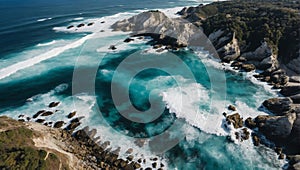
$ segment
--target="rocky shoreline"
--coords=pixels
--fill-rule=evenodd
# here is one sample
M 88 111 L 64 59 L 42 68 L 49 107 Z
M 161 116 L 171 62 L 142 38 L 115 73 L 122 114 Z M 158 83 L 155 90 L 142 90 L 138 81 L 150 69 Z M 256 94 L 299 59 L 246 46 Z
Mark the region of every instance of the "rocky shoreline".
M 82 129 L 78 128 L 81 123 L 80 120 L 84 117 L 76 117 L 76 110 L 66 115 L 70 121 L 68 122 L 61 121 L 51 122 L 44 121 L 46 117 L 56 113 L 46 109 L 38 111 L 31 117 L 24 115 L 19 115 L 18 121 L 12 119 L 4 116 L 0 116 L 0 146 L 6 146 L 4 147 L 0 148 L 0 152 L 6 153 L 0 156 L 0 168 L 23 168 L 28 169 L 29 165 L 23 162 L 32 161 L 32 164 L 36 164 L 34 168 L 55 169 L 98 169 L 117 170 L 121 169 L 128 170 L 140 169 L 149 160 L 144 158 L 136 158 L 131 147 L 126 152 L 127 156 L 126 160 L 119 157 L 120 148 L 113 150 L 110 146 L 110 141 L 103 141 L 98 137 L 96 136 L 97 130 L 86 127 Z M 26 158 L 17 161 L 22 154 L 29 154 L 25 148 L 27 147 L 36 152 L 40 152 L 45 153 L 43 157 L 39 156 L 31 158 L 24 157 Z M 165 166 L 164 164 L 158 161 L 158 158 L 154 157 L 150 159 L 152 167 L 146 167 L 147 170 L 156 169 L 163 170 Z M 49 109 L 55 109 L 61 102 L 51 102 L 48 106 Z M 20 144 L 9 145 L 10 140 L 20 141 Z M 55 161 L 47 159 L 49 154 L 55 157 Z M 26 132 L 24 137 L 19 131 Z M 10 138 L 15 135 L 19 135 L 14 139 Z M 22 149 L 21 153 L 17 152 Z M 44 159 L 39 161 L 37 160 L 43 158 Z M 56 164 L 54 168 L 52 164 Z
M 231 67 L 242 72 L 258 72 L 253 76 L 262 82 L 266 82 L 275 89 L 279 90 L 278 97 L 269 99 L 262 103 L 262 108 L 269 110 L 271 114 L 267 115 L 260 115 L 254 118 L 249 117 L 244 121 L 238 113 L 231 115 L 224 114 L 227 124 L 233 124 L 234 128 L 242 130 L 236 133 L 236 137 L 242 140 L 247 140 L 250 134 L 247 128 L 252 129 L 252 137 L 254 145 L 258 146 L 261 143 L 274 149 L 279 155 L 279 159 L 284 159 L 286 154 L 290 164 L 289 169 L 300 169 L 300 163 L 299 159 L 300 151 L 300 89 L 299 36 L 299 32 L 295 26 L 299 26 L 300 16 L 297 12 L 300 8 L 300 4 L 295 2 L 270 1 L 262 2 L 247 2 L 239 1 L 239 3 L 229 1 L 227 2 L 219 2 L 206 5 L 200 5 L 196 7 L 186 7 L 177 13 L 182 17 L 174 19 L 169 18 L 160 11 L 149 11 L 119 22 L 112 25 L 112 30 L 119 31 L 131 32 L 131 36 L 144 35 L 152 37 L 154 42 L 153 47 L 157 49 L 163 46 L 170 46 L 166 50 L 171 50 L 194 45 L 191 39 L 195 38 L 204 37 L 195 29 L 202 29 L 216 50 L 222 62 L 226 63 L 230 63 Z M 269 19 L 265 19 L 263 23 L 266 28 L 261 32 L 252 26 L 251 18 L 254 14 L 257 17 L 269 17 Z M 279 17 L 287 23 L 285 24 L 280 23 L 274 26 L 274 22 Z M 291 38 L 291 47 L 287 48 L 285 44 L 287 38 Z M 256 14 L 251 13 L 252 9 L 258 13 Z M 294 53 L 287 53 L 286 50 L 290 50 Z M 296 36 L 290 37 L 291 32 Z M 189 20 L 187 23 L 181 20 Z M 245 33 L 250 34 L 246 38 Z M 255 20 L 252 22 L 263 22 Z M 254 38 L 261 39 L 258 41 Z

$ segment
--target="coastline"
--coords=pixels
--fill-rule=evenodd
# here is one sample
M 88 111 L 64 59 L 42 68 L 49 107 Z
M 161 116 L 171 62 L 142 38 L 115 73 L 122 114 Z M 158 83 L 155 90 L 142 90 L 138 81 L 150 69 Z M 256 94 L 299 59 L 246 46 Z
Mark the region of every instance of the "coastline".
M 221 65 L 223 64 L 221 62 L 220 67 L 226 68 L 224 69 L 229 69 L 230 71 L 239 72 L 239 71 L 235 69 L 231 69 L 233 68 L 235 68 L 230 66 L 229 68 L 229 64 L 225 64 L 225 66 Z M 253 76 L 252 78 L 252 74 L 254 74 L 253 70 L 252 72 L 246 74 L 250 76 L 249 77 L 247 76 L 252 82 Z M 232 135 L 231 133 L 231 136 L 235 136 L 234 132 Z M 255 81 L 258 81 L 258 79 L 255 79 Z M 265 85 L 267 83 L 261 83 Z M 275 90 L 274 91 L 278 91 L 281 89 L 277 90 Z M 269 89 L 266 90 L 270 90 L 273 91 L 273 90 Z M 38 142 L 42 142 L 40 141 L 35 141 Z M 137 166 L 139 165 L 135 165 L 133 166 Z M 169 16 L 171 15 L 166 15 Z M 269 87 L 271 86 L 266 86 Z M 127 164 L 129 163 L 128 161 Z M 214 65 L 213 63 L 212 65 Z M 233 114 L 232 112 L 231 114 Z M 42 146 L 41 144 L 40 146 Z

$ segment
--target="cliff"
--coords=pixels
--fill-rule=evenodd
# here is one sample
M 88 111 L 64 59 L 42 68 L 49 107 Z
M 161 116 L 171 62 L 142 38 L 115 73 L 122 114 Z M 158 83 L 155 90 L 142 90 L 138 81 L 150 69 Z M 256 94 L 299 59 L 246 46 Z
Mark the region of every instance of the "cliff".
M 281 0 L 269 1 L 271 0 L 263 1 L 260 0 L 248 1 L 234 0 L 236 1 L 216 2 L 205 6 L 201 5 L 194 7 L 185 8 L 178 12 L 185 19 L 203 28 L 205 34 L 209 36 L 217 34 L 219 38 L 211 39 L 213 44 L 218 47 L 220 39 L 225 40 L 228 42 L 232 40 L 223 38 L 234 33 L 239 45 L 242 56 L 248 60 L 258 68 L 263 70 L 270 66 L 274 69 L 281 68 L 285 69 L 290 76 L 294 75 L 297 76 L 300 74 L 300 69 L 299 65 L 300 57 L 299 51 L 300 47 L 300 34 L 299 29 L 300 21 L 300 17 L 299 13 L 300 5 L 299 1 L 285 1 Z M 232 60 L 237 59 L 234 57 L 229 59 Z M 221 30 L 223 34 L 219 34 Z
M 140 168 L 140 164 L 127 160 L 119 159 L 117 154 L 104 150 L 106 148 L 95 143 L 96 140 L 92 140 L 92 134 L 96 132 L 93 130 L 89 131 L 88 129 L 83 130 L 79 130 L 72 134 L 73 129 L 68 129 L 70 130 L 49 127 L 35 122 L 25 122 L 17 121 L 7 117 L 2 116 L 0 119 L 0 169 L 47 169 L 51 170 L 56 169 L 115 169 L 125 169 L 132 170 Z

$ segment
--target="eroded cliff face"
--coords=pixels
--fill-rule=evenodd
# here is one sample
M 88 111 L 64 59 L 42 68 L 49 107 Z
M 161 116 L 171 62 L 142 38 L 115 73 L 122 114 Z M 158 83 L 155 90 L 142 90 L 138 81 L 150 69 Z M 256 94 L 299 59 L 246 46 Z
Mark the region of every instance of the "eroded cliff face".
M 173 19 L 168 17 L 163 13 L 159 11 L 147 11 L 149 12 L 144 12 L 125 20 L 119 21 L 112 25 L 111 28 L 115 31 L 120 31 L 131 32 L 131 35 L 135 36 L 136 35 L 146 35 L 151 36 L 157 40 L 160 40 L 160 43 L 167 45 L 172 45 L 180 47 L 184 47 L 189 45 L 192 46 L 198 43 L 199 39 L 201 41 L 203 35 L 202 30 L 198 28 L 191 23 L 179 18 Z

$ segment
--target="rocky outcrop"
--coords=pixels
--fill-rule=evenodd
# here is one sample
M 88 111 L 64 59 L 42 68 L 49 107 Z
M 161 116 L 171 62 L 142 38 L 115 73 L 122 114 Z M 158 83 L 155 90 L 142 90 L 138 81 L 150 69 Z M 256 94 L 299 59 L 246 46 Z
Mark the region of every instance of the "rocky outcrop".
M 296 84 L 285 86 L 281 89 L 280 93 L 285 96 L 291 96 L 296 95 L 300 93 L 300 84 L 296 83 L 298 84 Z
M 267 42 L 262 42 L 261 46 L 256 49 L 255 51 L 251 52 L 247 52 L 242 54 L 241 57 L 245 58 L 246 59 L 248 63 L 254 64 L 256 68 L 263 70 L 269 69 L 269 68 L 273 69 L 278 68 L 277 56 L 274 53 L 272 49 L 268 44 Z
M 279 116 L 285 115 L 286 113 L 292 109 L 292 106 L 293 102 L 290 98 L 286 97 L 283 97 L 279 98 L 273 98 L 266 100 L 263 102 L 263 106 L 264 106 L 269 110 L 275 114 Z
M 51 102 L 48 107 L 50 107 L 50 108 L 58 106 L 60 103 L 61 102 Z
M 55 128 L 48 127 L 38 123 L 32 122 L 19 122 L 7 117 L 0 117 L 0 139 L 1 143 L 0 152 L 1 153 L 0 160 L 1 168 L 8 169 L 31 169 L 28 167 L 33 167 L 35 169 L 44 169 L 48 170 L 57 169 L 85 169 L 89 170 L 96 169 L 125 169 L 132 170 L 141 168 L 140 163 L 136 162 L 132 159 L 130 161 L 126 160 L 120 159 L 118 155 L 106 150 L 96 143 L 93 137 L 96 133 L 95 129 L 90 130 L 86 127 L 85 130 L 78 130 L 73 135 L 71 131 L 60 129 L 59 127 L 65 122 L 59 121 L 54 124 Z M 14 161 L 18 159 L 19 161 Z M 30 161 L 30 166 L 28 164 Z
M 232 37 L 230 37 L 230 35 L 231 34 L 220 37 L 220 33 L 223 32 L 219 30 L 219 31 L 213 33 L 208 36 L 216 48 L 220 58 L 224 61 L 229 62 L 227 61 L 232 61 L 236 59 L 240 56 L 240 48 L 234 32 L 232 33 Z
M 282 116 L 260 116 L 256 118 L 256 122 L 259 128 L 260 132 L 261 132 L 269 139 L 280 145 L 283 145 L 290 135 L 292 131 L 294 122 L 295 122 L 296 118 L 296 114 L 294 113 L 289 113 L 289 114 Z
M 191 23 L 185 21 L 181 19 L 172 19 L 168 17 L 163 13 L 159 11 L 147 11 L 149 12 L 144 12 L 130 18 L 114 23 L 111 27 L 114 31 L 118 31 L 131 32 L 131 35 L 134 36 L 139 35 L 150 36 L 156 41 L 160 44 L 166 45 L 170 45 L 178 47 L 183 47 L 197 43 L 198 40 L 201 40 L 201 38 L 204 34 L 196 27 Z
M 228 123 L 229 124 L 233 124 L 234 129 L 235 128 L 239 128 L 243 127 L 243 117 L 242 119 L 238 113 L 236 113 L 231 115 L 226 116 L 226 120 Z

